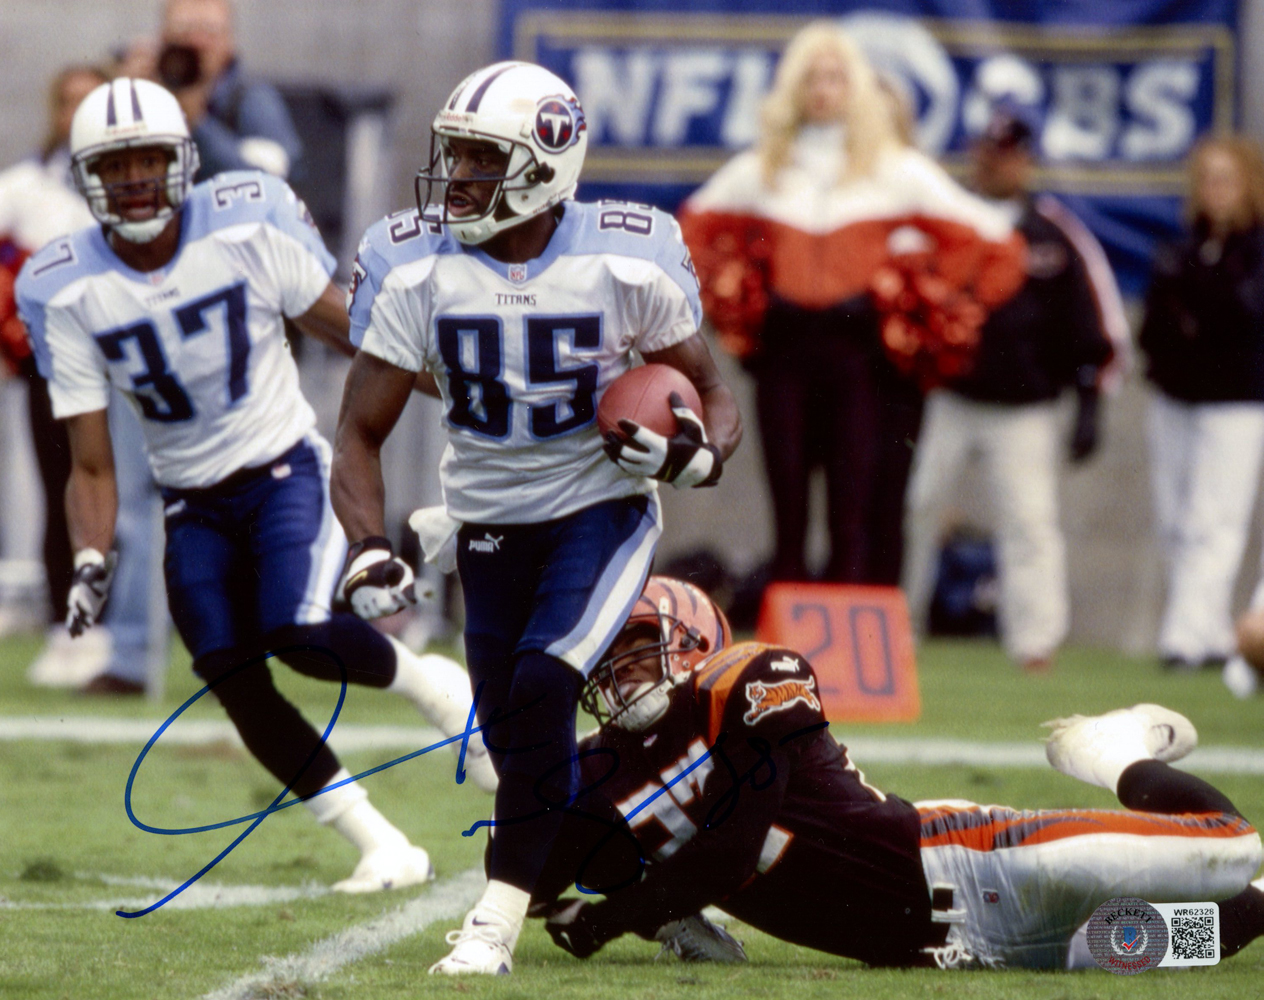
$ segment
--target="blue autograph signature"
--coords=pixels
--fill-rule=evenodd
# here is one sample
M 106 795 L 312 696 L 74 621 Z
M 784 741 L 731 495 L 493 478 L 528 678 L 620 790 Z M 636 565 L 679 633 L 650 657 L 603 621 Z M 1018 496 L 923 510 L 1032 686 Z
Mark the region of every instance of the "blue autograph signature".
M 189 698 L 168 717 L 147 742 L 132 766 L 126 784 L 124 802 L 128 818 L 136 827 L 149 833 L 172 836 L 205 832 L 248 823 L 245 829 L 209 862 L 179 886 L 149 906 L 133 911 L 117 910 L 115 915 L 126 918 L 137 918 L 157 910 L 201 878 L 236 848 L 270 815 L 299 804 L 303 800 L 286 797 L 328 739 L 340 715 L 345 701 L 348 681 L 347 668 L 332 650 L 306 645 L 296 645 L 268 652 L 241 664 L 201 689 Z M 329 656 L 338 665 L 340 686 L 337 702 L 316 748 L 294 777 L 267 807 L 257 812 L 214 823 L 191 827 L 169 828 L 150 825 L 139 819 L 133 810 L 132 799 L 134 784 L 141 766 L 150 751 L 166 731 L 185 711 L 216 686 L 251 666 L 275 655 L 306 650 L 316 651 Z M 465 729 L 459 734 L 368 769 L 322 789 L 321 794 L 454 743 L 461 743 L 455 781 L 462 784 L 465 778 L 464 763 L 470 737 L 482 728 L 475 724 L 475 714 L 482 685 L 475 693 Z
M 286 797 L 329 738 L 344 706 L 348 681 L 346 665 L 331 650 L 304 644 L 267 652 L 245 662 L 200 689 L 173 712 L 147 742 L 132 766 L 126 784 L 124 802 L 128 819 L 140 829 L 153 834 L 173 836 L 206 832 L 247 823 L 247 827 L 210 861 L 172 891 L 150 905 L 134 911 L 115 910 L 117 917 L 132 918 L 142 917 L 164 906 L 222 861 L 270 815 L 299 804 L 302 799 Z M 315 748 L 293 778 L 264 810 L 209 824 L 179 828 L 159 827 L 142 822 L 135 814 L 132 804 L 133 787 L 142 763 L 159 739 L 187 709 L 218 685 L 243 670 L 276 655 L 300 651 L 316 651 L 329 656 L 338 665 L 340 688 L 335 708 Z M 722 748 L 727 734 L 721 733 L 711 747 L 682 771 L 616 822 L 575 808 L 577 802 L 609 780 L 620 766 L 617 752 L 607 747 L 584 748 L 568 759 L 558 763 L 538 780 L 535 790 L 542 807 L 538 812 L 508 820 L 479 820 L 461 834 L 468 838 L 481 828 L 524 822 L 556 809 L 609 827 L 581 865 L 574 882 L 576 889 L 585 894 L 607 894 L 638 880 L 647 860 L 629 826 L 631 820 L 716 753 L 729 773 L 732 785 L 714 805 L 705 823 L 706 828 L 717 826 L 735 809 L 742 785 L 749 784 L 756 790 L 769 786 L 776 778 L 776 767 L 766 743 L 748 741 L 757 754 L 753 767 L 739 775 Z M 476 688 L 463 732 L 398 757 L 323 788 L 319 795 L 452 744 L 460 743 L 455 779 L 459 785 L 465 781 L 464 763 L 471 736 L 511 717 L 493 710 L 485 726 L 476 725 L 476 712 L 483 686 Z M 636 870 L 624 881 L 599 888 L 586 885 L 583 876 L 590 862 L 619 833 L 633 845 L 637 854 Z M 598 754 L 613 757 L 610 769 L 562 801 L 552 801 L 544 794 L 554 773 Z M 782 745 L 828 726 L 826 721 L 792 733 L 780 741 Z M 755 776 L 765 768 L 768 775 L 761 781 Z

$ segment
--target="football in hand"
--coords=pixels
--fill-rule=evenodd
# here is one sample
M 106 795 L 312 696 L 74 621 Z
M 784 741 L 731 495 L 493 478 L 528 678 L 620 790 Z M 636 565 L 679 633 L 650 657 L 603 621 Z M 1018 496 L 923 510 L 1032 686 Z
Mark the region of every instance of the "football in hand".
M 677 431 L 677 420 L 671 409 L 669 398 L 672 392 L 678 393 L 685 405 L 701 418 L 703 410 L 699 394 L 687 377 L 677 369 L 664 364 L 649 363 L 632 369 L 615 379 L 607 388 L 600 400 L 597 413 L 598 425 L 603 436 L 612 431 L 619 432 L 618 422 L 622 419 L 630 420 L 665 437 L 672 437 Z

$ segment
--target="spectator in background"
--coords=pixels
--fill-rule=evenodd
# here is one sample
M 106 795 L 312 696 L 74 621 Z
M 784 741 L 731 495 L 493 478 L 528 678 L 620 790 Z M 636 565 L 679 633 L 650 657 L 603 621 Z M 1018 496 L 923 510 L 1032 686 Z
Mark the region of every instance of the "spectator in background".
M 1264 452 L 1264 161 L 1257 145 L 1242 137 L 1220 136 L 1203 140 L 1189 159 L 1188 234 L 1157 252 L 1139 342 L 1147 357 L 1147 377 L 1154 386 L 1149 417 L 1153 502 L 1166 567 L 1167 595 L 1158 641 L 1159 655 L 1170 670 L 1222 664 L 1234 650 L 1231 595 L 1245 548 Z
M 302 149 L 292 118 L 279 92 L 272 85 L 244 76 L 236 52 L 231 0 L 166 0 L 159 43 L 150 75 L 175 94 L 188 121 L 201 160 L 200 179 L 230 170 L 258 168 L 283 178 L 291 175 Z M 143 43 L 131 55 L 144 54 Z
M 1035 165 L 1033 123 L 1016 109 L 998 108 L 971 153 L 975 189 L 1009 217 L 1027 241 L 1027 276 L 1018 293 L 986 318 L 970 371 L 929 395 L 907 500 L 905 587 L 914 623 L 924 629 L 934 587 L 944 508 L 968 459 L 980 457 L 995 510 L 998 545 L 999 625 L 1006 652 L 1027 669 L 1047 668 L 1068 630 L 1068 604 L 1064 542 L 1058 521 L 1057 480 L 1061 447 L 1060 395 L 1068 385 L 1076 388 L 1077 410 L 1069 450 L 1073 463 L 1087 459 L 1097 449 L 1099 418 L 1098 375 L 1113 352 L 1105 324 L 1127 331 L 1118 289 L 1108 268 L 1089 269 L 1078 245 L 1094 239 L 1066 208 L 1050 197 L 1032 198 L 1029 189 Z
M 985 302 L 1000 301 L 1021 281 L 1020 249 L 1004 216 L 962 190 L 931 160 L 902 142 L 872 69 L 851 38 L 824 20 L 807 26 L 787 46 L 765 105 L 758 146 L 734 158 L 684 204 L 680 220 L 700 277 L 704 305 L 723 347 L 742 358 L 756 380 L 758 417 L 776 524 L 776 545 L 769 572 L 774 580 L 802 580 L 809 576 L 805 547 L 810 473 L 816 464 L 825 466 L 831 551 L 823 576 L 829 581 L 872 582 L 883 578 L 875 566 L 887 564 L 886 582 L 896 582 L 903 472 L 892 497 L 890 473 L 880 482 L 887 388 L 898 381 L 883 353 L 877 312 L 868 291 L 870 281 L 891 256 L 889 240 L 913 233 L 953 289 L 969 288 Z M 888 520 L 890 538 L 872 529 L 873 502 L 884 488 L 898 515 Z M 909 453 L 906 433 L 895 433 L 906 470 Z
M 91 213 L 71 185 L 68 140 L 75 108 L 92 89 L 105 81 L 105 74 L 91 66 L 68 66 L 54 77 L 48 89 L 48 132 L 38 153 L 0 173 L 0 313 L 0 350 L 10 371 L 27 382 L 30 428 L 44 493 L 43 560 L 48 581 L 49 639 L 30 669 L 30 679 L 38 684 L 65 685 L 78 684 L 103 670 L 110 655 L 109 631 L 102 630 L 96 641 L 75 644 L 61 624 L 66 614 L 66 596 L 71 586 L 71 546 L 62 499 L 71 467 L 70 445 L 64 427 L 54 420 L 46 382 L 37 372 L 26 330 L 16 314 L 12 285 L 25 260 L 48 241 L 92 223 Z

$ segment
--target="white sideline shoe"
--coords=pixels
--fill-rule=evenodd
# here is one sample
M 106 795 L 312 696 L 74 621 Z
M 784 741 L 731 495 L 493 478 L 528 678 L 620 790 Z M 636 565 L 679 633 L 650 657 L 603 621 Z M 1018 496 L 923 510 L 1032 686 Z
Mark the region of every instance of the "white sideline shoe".
M 486 975 L 509 975 L 512 970 L 512 951 L 506 940 L 508 929 L 504 923 L 483 911 L 476 909 L 468 913 L 461 929 L 448 932 L 444 940 L 454 948 L 446 957 L 433 964 L 429 969 L 429 974 L 452 975 L 481 974 Z
M 1259 675 L 1239 654 L 1229 658 L 1222 669 L 1222 681 L 1234 697 L 1241 699 L 1248 699 L 1254 696 L 1259 686 Z
M 1131 763 L 1149 758 L 1169 762 L 1184 758 L 1197 744 L 1197 732 L 1192 723 L 1183 715 L 1158 705 L 1145 703 L 1095 716 L 1075 715 L 1042 723 L 1052 731 L 1046 742 L 1046 755 L 1051 765 L 1060 772 L 1077 779 L 1115 791 L 1120 774 Z
M 430 881 L 436 876 L 427 852 L 423 848 L 412 845 L 403 847 L 383 848 L 369 853 L 362 857 L 350 877 L 332 885 L 334 891 L 352 894 L 360 894 L 400 888 Z
M 100 626 L 90 628 L 77 638 L 72 638 L 64 626 L 55 626 L 49 630 L 46 642 L 41 652 L 30 665 L 27 672 L 27 680 L 34 686 L 77 688 L 104 671 L 108 665 L 113 651 L 112 637 L 108 627 Z

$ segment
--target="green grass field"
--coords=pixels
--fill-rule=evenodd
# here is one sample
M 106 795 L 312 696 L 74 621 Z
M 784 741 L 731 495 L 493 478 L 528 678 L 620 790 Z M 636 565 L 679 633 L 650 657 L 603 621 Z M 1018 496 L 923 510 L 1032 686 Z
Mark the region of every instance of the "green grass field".
M 124 784 L 141 745 L 7 739 L 0 741 L 0 991 L 3 1000 L 235 997 L 394 998 L 445 995 L 582 1000 L 609 995 L 657 1000 L 721 997 L 1043 997 L 1074 1000 L 1122 996 L 1224 998 L 1258 995 L 1264 979 L 1264 943 L 1214 968 L 1118 977 L 1094 970 L 1074 973 L 881 971 L 781 943 L 739 923 L 731 926 L 751 954 L 745 967 L 704 967 L 653 959 L 657 947 L 633 938 L 617 942 L 585 963 L 556 950 L 538 925 L 528 926 L 518 947 L 514 976 L 496 980 L 439 980 L 425 975 L 427 966 L 446 952 L 442 934 L 456 926 L 476 885 L 469 872 L 481 864 L 483 841 L 459 833 L 490 810 L 490 798 L 472 788 L 453 786 L 447 752 L 415 759 L 366 779 L 374 804 L 432 854 L 439 877 L 431 886 L 349 898 L 324 891 L 354 867 L 355 851 L 297 807 L 271 816 L 195 888 L 168 906 L 139 919 L 121 919 L 113 910 L 141 906 L 191 876 L 236 837 L 242 826 L 183 836 L 158 836 L 133 827 L 123 809 Z M 1186 712 L 1199 728 L 1204 746 L 1264 748 L 1264 701 L 1236 702 L 1213 674 L 1164 676 L 1152 662 L 1094 650 L 1067 650 L 1050 676 L 1021 676 L 992 645 L 934 642 L 920 653 L 923 718 L 913 725 L 834 727 L 843 742 L 850 736 L 952 737 L 974 741 L 1037 742 L 1040 720 L 1075 711 L 1091 713 L 1148 699 Z M 137 776 L 134 807 L 142 822 L 187 828 L 250 813 L 269 803 L 278 789 L 245 752 L 227 743 L 180 746 L 158 744 Z M 956 796 L 1028 807 L 1115 804 L 1112 796 L 1044 769 L 894 765 L 858 760 L 872 782 L 907 798 Z M 183 654 L 174 656 L 163 703 L 94 700 L 27 687 L 22 677 L 38 643 L 17 639 L 0 642 L 0 717 L 39 716 L 161 720 L 197 689 Z M 407 703 L 380 692 L 350 689 L 341 721 L 362 725 L 419 725 Z M 278 670 L 278 681 L 320 727 L 332 711 L 338 690 Z M 1251 817 L 1264 817 L 1264 783 L 1258 775 L 1206 774 Z M 407 749 L 343 754 L 352 771 L 373 767 Z M 222 720 L 218 707 L 204 698 L 186 718 Z M 374 950 L 361 944 L 385 927 L 395 927 L 393 942 Z

